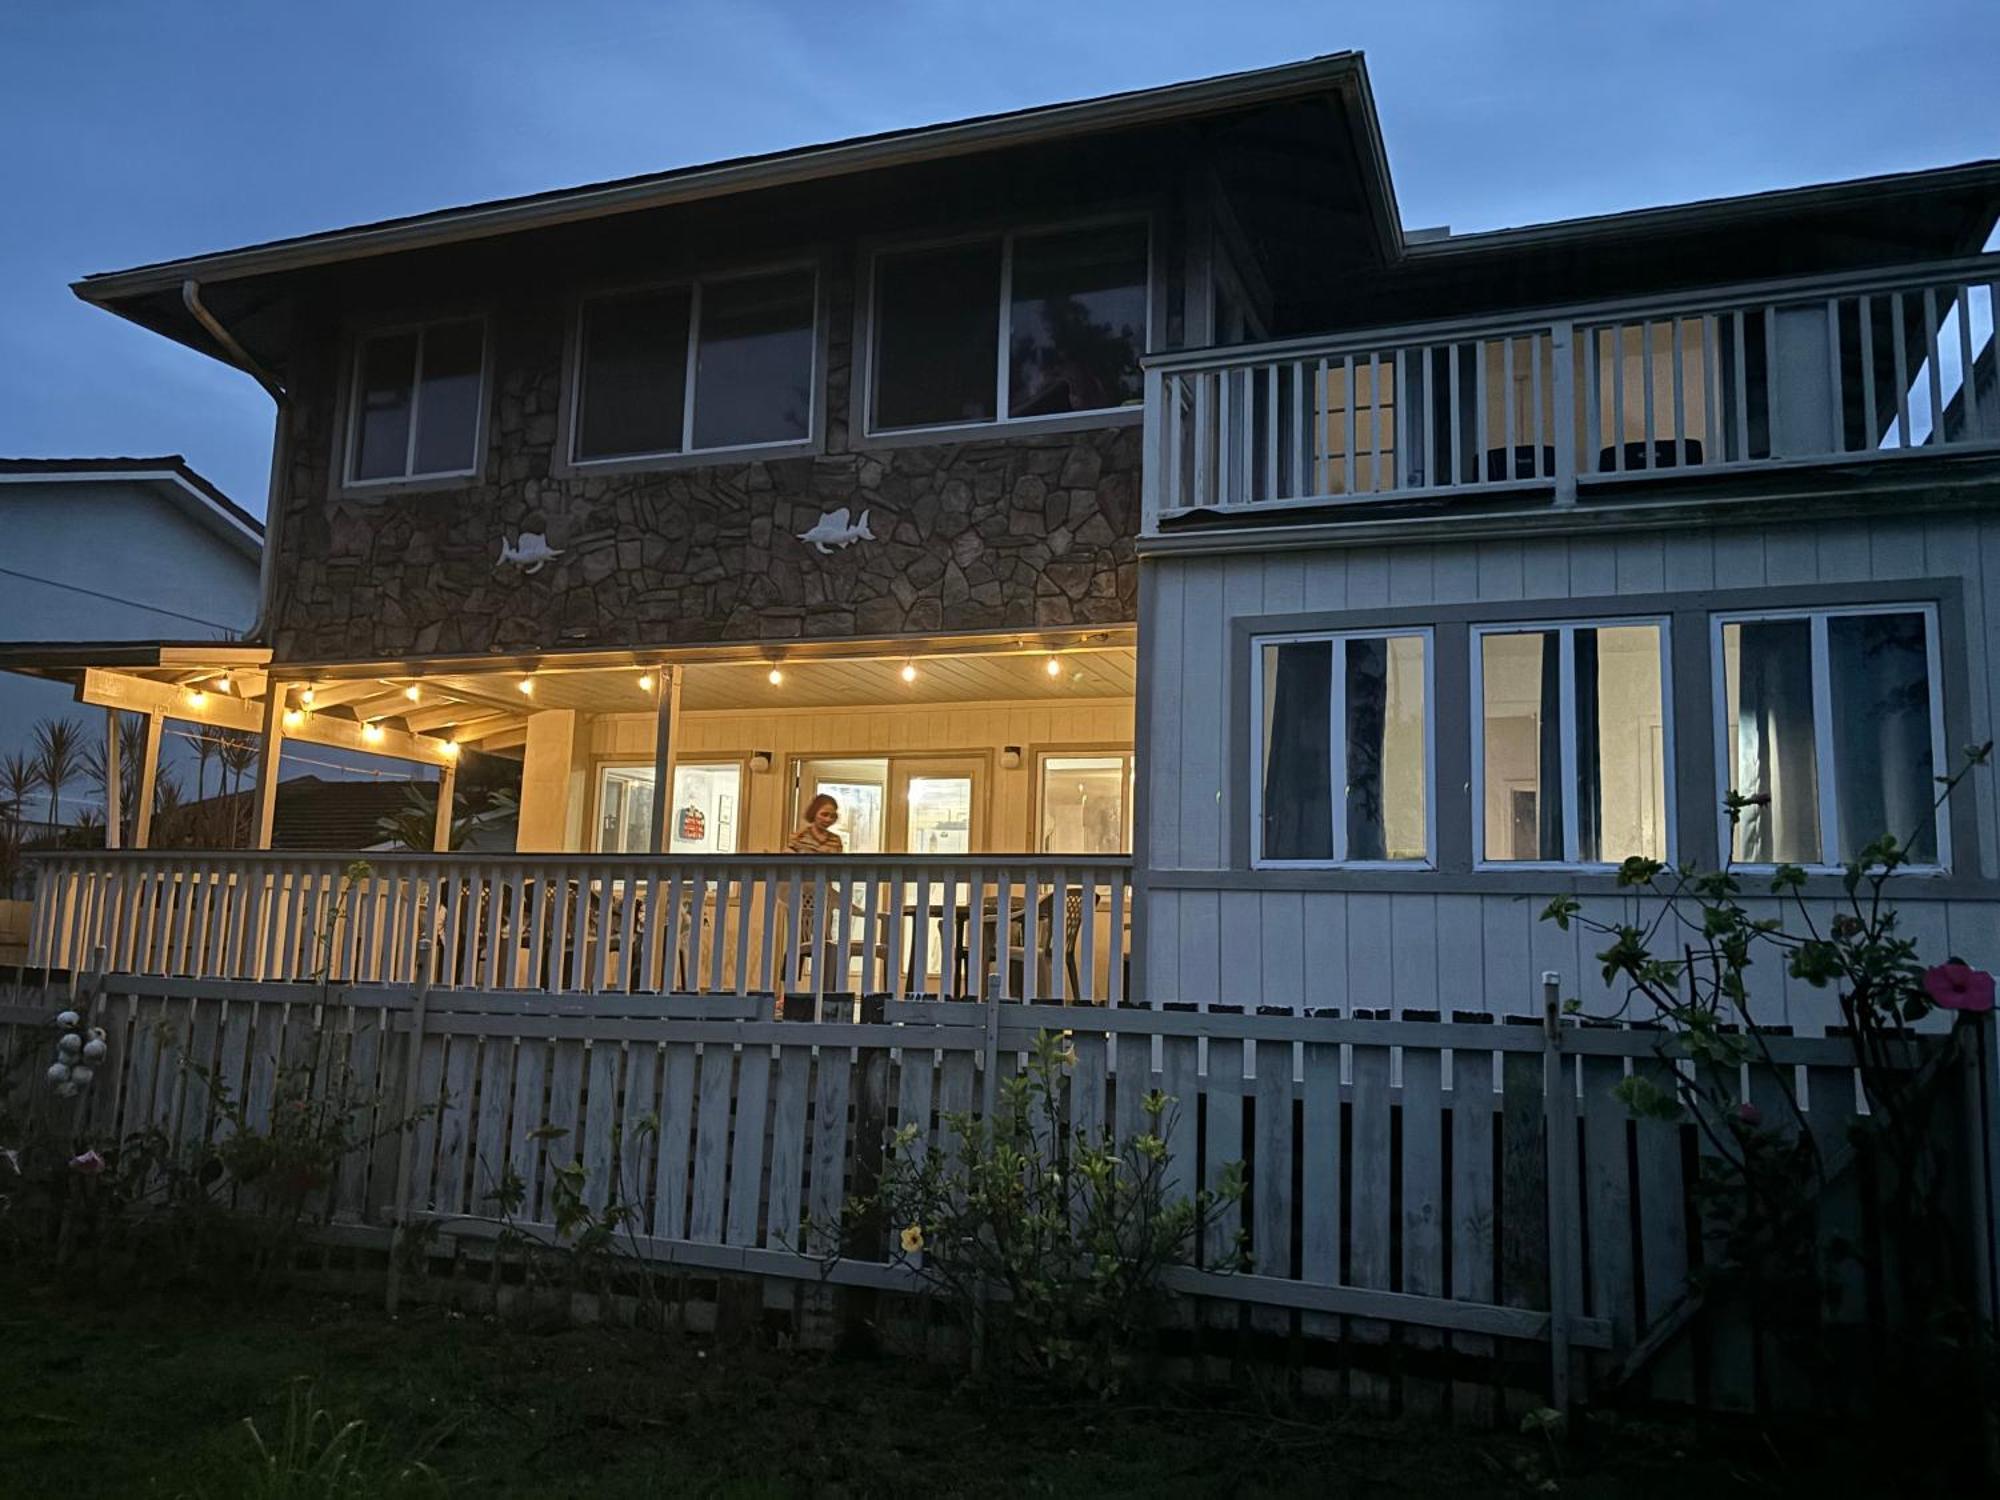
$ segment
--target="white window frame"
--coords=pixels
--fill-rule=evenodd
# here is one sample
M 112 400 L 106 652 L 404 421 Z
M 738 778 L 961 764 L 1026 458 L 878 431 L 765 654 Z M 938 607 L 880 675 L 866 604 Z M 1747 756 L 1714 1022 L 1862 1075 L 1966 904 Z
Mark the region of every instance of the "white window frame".
M 816 450 L 820 440 L 826 316 L 824 279 L 817 260 L 791 261 L 594 290 L 578 299 L 572 325 L 573 358 L 565 405 L 565 438 L 561 449 L 568 467 L 578 471 L 700 463 L 735 454 L 799 453 Z M 708 447 L 692 447 L 704 287 L 801 272 L 812 276 L 811 366 L 808 372 L 807 432 L 805 436 Z M 591 305 L 621 297 L 683 289 L 689 292 L 689 316 L 681 418 L 682 448 L 586 457 L 579 453 L 588 354 L 587 317 Z
M 1836 873 L 1842 868 L 1839 842 L 1839 767 L 1834 753 L 1828 623 L 1834 618 L 1918 613 L 1924 620 L 1933 776 L 1949 775 L 1944 720 L 1941 642 L 1936 604 L 1929 602 L 1738 610 L 1713 613 L 1710 619 L 1718 849 L 1723 863 L 1754 871 L 1777 869 L 1778 862 L 1734 862 L 1734 834 L 1723 799 L 1734 789 L 1734 761 L 1727 731 L 1727 691 L 1724 629 L 1727 625 L 1803 619 L 1810 623 L 1815 755 L 1819 794 L 1821 860 L 1799 866 L 1813 873 Z M 1943 875 L 1952 865 L 1949 806 L 1935 809 L 1936 863 L 1906 865 L 1901 873 Z M 1885 830 L 1900 838 L 1905 830 Z
M 1135 808 L 1136 752 L 1134 746 L 1071 746 L 1059 744 L 1035 747 L 1033 764 L 1035 778 L 1032 799 L 1034 825 L 1033 839 L 1038 857 L 1057 858 L 1086 858 L 1091 856 L 1054 854 L 1042 847 L 1046 819 L 1047 763 L 1053 759 L 1122 759 L 1121 790 L 1121 823 L 1126 852 L 1130 852 L 1135 833 Z
M 489 320 L 482 314 L 473 313 L 372 326 L 356 331 L 352 341 L 341 474 L 343 490 L 372 490 L 477 476 L 481 470 L 487 436 L 492 344 Z M 481 353 L 471 466 L 455 469 L 418 471 L 414 468 L 421 414 L 423 355 L 428 333 L 435 328 L 466 323 L 479 326 Z M 362 368 L 365 352 L 372 341 L 415 332 L 417 341 L 412 372 L 411 413 L 402 473 L 366 479 L 355 476 L 363 415 Z
M 1013 268 L 1016 241 L 1133 224 L 1145 228 L 1146 294 L 1142 356 L 1152 353 L 1160 274 L 1156 265 L 1157 235 L 1152 214 L 1144 212 L 1124 212 L 877 246 L 868 253 L 866 269 L 866 315 L 862 332 L 866 361 L 862 430 L 867 439 L 894 441 L 911 435 L 1024 428 L 1098 421 L 1120 412 L 1143 418 L 1143 396 L 1123 405 L 1015 418 L 1007 415 L 1011 391 L 1011 323 Z M 879 336 L 881 317 L 879 274 L 883 259 L 994 241 L 1000 244 L 995 417 L 986 420 L 889 427 L 879 426 L 876 413 L 880 366 Z
M 1414 626 L 1259 635 L 1251 639 L 1251 864 L 1256 869 L 1430 870 L 1437 868 L 1436 648 L 1434 627 Z M 1425 855 L 1419 859 L 1356 860 L 1346 857 L 1346 686 L 1344 666 L 1344 644 L 1356 640 L 1383 640 L 1418 637 L 1423 649 L 1424 735 Z M 1332 858 L 1321 860 L 1271 858 L 1263 852 L 1264 818 L 1264 650 L 1270 646 L 1322 643 L 1334 645 L 1328 728 L 1331 784 Z
M 1663 851 L 1659 857 L 1670 865 L 1676 856 L 1677 802 L 1671 618 L 1660 615 L 1476 623 L 1471 628 L 1469 658 L 1472 779 L 1471 827 L 1474 870 L 1485 872 L 1556 870 L 1608 871 L 1618 869 L 1620 861 L 1588 861 L 1578 858 L 1579 818 L 1576 792 L 1577 766 L 1574 636 L 1575 631 L 1651 626 L 1658 631 L 1662 714 Z M 1484 844 L 1487 821 L 1483 644 L 1488 635 L 1533 634 L 1558 631 L 1559 697 L 1565 857 L 1559 860 L 1488 859 Z
M 710 769 L 733 768 L 738 771 L 740 788 L 737 811 L 738 853 L 742 842 L 751 784 L 747 755 L 702 755 L 670 761 L 667 770 L 668 785 L 663 794 L 655 781 L 655 798 L 665 795 L 670 803 L 674 780 L 681 768 Z M 605 758 L 597 761 L 594 775 L 593 806 L 589 853 L 610 854 L 601 846 L 608 780 L 613 772 L 644 771 L 650 775 L 655 769 L 653 762 L 624 758 Z M 648 849 L 628 850 L 618 857 L 646 856 Z M 727 857 L 682 855 L 677 858 Z M 671 816 L 673 809 L 670 804 L 666 812 Z

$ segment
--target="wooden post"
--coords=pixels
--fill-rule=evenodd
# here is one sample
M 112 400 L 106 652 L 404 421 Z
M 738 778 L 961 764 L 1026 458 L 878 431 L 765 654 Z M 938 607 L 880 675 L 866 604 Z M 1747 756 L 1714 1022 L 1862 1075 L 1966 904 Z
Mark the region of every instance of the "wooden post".
M 1571 1360 L 1569 1324 L 1580 1293 L 1578 1215 L 1578 1171 L 1575 1086 L 1562 1045 L 1560 975 L 1552 971 L 1543 973 L 1544 1011 L 1544 1044 L 1543 1053 L 1548 1161 L 1548 1270 L 1551 1361 L 1551 1407 L 1567 1416 L 1571 1403 Z
M 114 850 L 121 848 L 122 819 L 123 815 L 120 754 L 119 713 L 115 708 L 107 708 L 105 712 L 106 732 L 106 746 L 104 756 L 105 796 L 105 849 Z
M 1553 326 L 1551 348 L 1551 393 L 1554 410 L 1550 415 L 1549 435 L 1553 438 L 1555 465 L 1555 503 L 1560 506 L 1576 504 L 1577 490 L 1578 438 L 1575 411 L 1575 375 L 1573 367 L 1574 323 L 1559 319 Z
M 147 714 L 140 772 L 137 790 L 137 805 L 134 811 L 133 849 L 149 848 L 156 792 L 159 755 L 163 738 L 165 719 L 163 711 L 155 710 Z
M 271 849 L 281 752 L 282 725 L 285 685 L 273 678 L 267 680 L 261 727 L 261 748 L 256 785 L 255 850 Z
M 433 848 L 435 852 L 449 852 L 455 793 L 456 762 L 447 762 L 440 768 L 433 834 Z
M 654 795 L 648 852 L 657 856 L 667 848 L 667 820 L 671 795 L 670 773 L 674 722 L 679 715 L 682 683 L 682 667 L 668 664 L 659 669 L 657 687 L 656 728 L 654 755 Z
M 385 1301 L 386 1310 L 391 1317 L 397 1314 L 400 1296 L 402 1242 L 407 1224 L 409 1192 L 414 1173 L 416 1131 L 412 1123 L 418 1107 L 420 1057 L 432 971 L 432 939 L 427 929 L 418 938 L 416 950 L 416 975 L 412 995 L 411 1018 L 405 1045 L 401 1115 L 396 1123 L 399 1145 Z

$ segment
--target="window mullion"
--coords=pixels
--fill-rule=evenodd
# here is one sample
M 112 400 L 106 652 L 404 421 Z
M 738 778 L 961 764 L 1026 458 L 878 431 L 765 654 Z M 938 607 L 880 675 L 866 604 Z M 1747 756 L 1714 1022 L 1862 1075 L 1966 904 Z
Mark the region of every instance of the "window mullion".
M 1558 630 L 1560 778 L 1560 792 L 1563 817 L 1563 858 L 1566 863 L 1576 863 L 1580 860 L 1578 810 L 1577 806 L 1579 751 L 1576 741 L 1576 709 L 1574 643 L 1574 630 L 1568 626 Z
M 681 453 L 693 451 L 693 422 L 702 303 L 702 283 L 696 280 L 691 286 L 683 401 Z
M 996 360 L 996 422 L 1009 421 L 1011 409 L 1011 287 L 1015 236 L 1010 232 L 1001 237 L 1001 268 L 998 315 L 999 321 Z
M 1950 777 L 1956 768 L 1947 755 L 1943 710 L 1943 693 L 1940 675 L 1942 658 L 1938 636 L 1939 629 L 1935 607 L 1926 607 L 1923 611 L 1926 654 L 1925 669 L 1928 698 L 1927 705 L 1932 747 L 1932 773 L 1934 777 Z M 1932 813 L 1937 867 L 1948 870 L 1952 863 L 1949 803 L 1934 808 Z
M 1821 831 L 1821 863 L 1831 866 L 1839 862 L 1837 772 L 1834 759 L 1834 740 L 1830 682 L 1829 617 L 1822 612 L 1810 616 L 1810 642 L 1819 822 Z
M 1349 856 L 1345 811 L 1348 797 L 1347 770 L 1345 639 L 1336 637 L 1330 643 L 1329 742 L 1329 815 L 1331 822 L 1330 848 L 1335 862 L 1345 862 Z
M 404 477 L 413 477 L 416 473 L 416 458 L 419 423 L 419 410 L 422 382 L 424 346 L 428 328 L 419 328 L 417 332 L 411 384 L 409 429 L 406 439 Z

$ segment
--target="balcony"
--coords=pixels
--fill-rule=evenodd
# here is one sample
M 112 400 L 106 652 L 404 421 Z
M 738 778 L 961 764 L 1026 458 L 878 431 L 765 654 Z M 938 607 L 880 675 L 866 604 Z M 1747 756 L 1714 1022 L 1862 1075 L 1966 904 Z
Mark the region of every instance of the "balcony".
M 1258 345 L 1171 352 L 1147 360 L 1144 536 L 1160 536 L 1201 516 L 1262 524 L 1294 511 L 1347 520 L 1359 509 L 1490 499 L 1564 506 L 1611 498 L 1637 484 L 1811 466 L 2000 451 L 2000 381 L 1996 381 L 1995 313 L 2000 311 L 2000 254 L 1896 270 L 1787 281 L 1517 315 L 1366 330 Z

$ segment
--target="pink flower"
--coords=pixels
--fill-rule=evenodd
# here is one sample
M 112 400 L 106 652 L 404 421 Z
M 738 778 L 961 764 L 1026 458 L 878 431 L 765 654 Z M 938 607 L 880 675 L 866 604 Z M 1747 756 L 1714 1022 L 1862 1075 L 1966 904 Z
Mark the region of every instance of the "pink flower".
M 1762 1111 L 1753 1103 L 1744 1100 L 1737 1106 L 1735 1113 L 1736 1119 L 1746 1126 L 1754 1129 L 1762 1125 Z
M 106 1163 L 96 1150 L 92 1149 L 73 1157 L 68 1164 L 71 1169 L 88 1176 L 94 1176 L 102 1173 L 106 1168 Z
M 1995 978 L 1991 973 L 1976 969 L 1955 958 L 1925 971 L 1923 986 L 1930 999 L 1941 1008 L 1970 1013 L 1989 1013 L 1995 1007 Z

